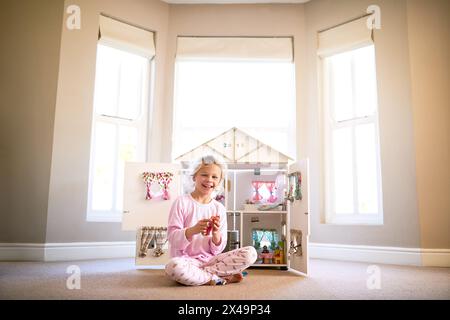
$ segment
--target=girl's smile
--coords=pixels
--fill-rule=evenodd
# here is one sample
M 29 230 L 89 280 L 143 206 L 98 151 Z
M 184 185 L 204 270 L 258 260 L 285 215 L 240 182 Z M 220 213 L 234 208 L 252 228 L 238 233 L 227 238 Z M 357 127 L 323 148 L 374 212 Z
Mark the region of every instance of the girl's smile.
M 220 183 L 221 177 L 222 172 L 220 167 L 214 164 L 208 165 L 203 165 L 201 169 L 195 174 L 194 178 L 195 185 L 195 189 L 194 193 L 196 193 L 200 196 L 210 196 L 211 194 L 218 185 Z

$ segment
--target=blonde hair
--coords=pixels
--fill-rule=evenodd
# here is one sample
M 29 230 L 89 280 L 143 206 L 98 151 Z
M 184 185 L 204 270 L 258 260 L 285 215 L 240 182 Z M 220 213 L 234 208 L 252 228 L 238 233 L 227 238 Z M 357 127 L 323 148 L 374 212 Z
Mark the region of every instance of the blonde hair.
M 221 172 L 219 183 L 222 181 L 223 177 L 223 173 L 225 165 L 216 157 L 211 155 L 207 155 L 202 157 L 193 164 L 191 176 L 193 178 L 204 166 L 211 165 L 213 164 L 218 166 L 220 168 Z
M 189 171 L 191 173 L 187 177 L 189 181 L 185 181 L 185 185 L 188 190 L 192 189 L 193 190 L 195 186 L 193 179 L 198 172 L 205 166 L 212 165 L 212 164 L 216 165 L 221 169 L 221 173 L 218 185 L 218 189 L 222 188 L 221 183 L 224 178 L 224 172 L 226 169 L 226 164 L 222 159 L 215 155 L 206 155 L 199 158 L 198 160 L 191 163 Z

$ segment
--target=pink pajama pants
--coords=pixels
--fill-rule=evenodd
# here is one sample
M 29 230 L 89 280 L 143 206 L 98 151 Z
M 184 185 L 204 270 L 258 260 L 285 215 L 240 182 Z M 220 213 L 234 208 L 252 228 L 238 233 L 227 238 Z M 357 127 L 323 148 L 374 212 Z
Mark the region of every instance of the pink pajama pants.
M 211 280 L 216 280 L 218 278 L 240 273 L 256 261 L 257 257 L 256 251 L 252 245 L 227 252 L 219 254 L 213 257 L 208 262 L 203 262 L 194 258 L 186 257 L 175 257 L 170 260 L 166 266 L 165 269 L 166 274 L 172 279 L 184 285 L 191 285 L 193 286 L 206 284 Z

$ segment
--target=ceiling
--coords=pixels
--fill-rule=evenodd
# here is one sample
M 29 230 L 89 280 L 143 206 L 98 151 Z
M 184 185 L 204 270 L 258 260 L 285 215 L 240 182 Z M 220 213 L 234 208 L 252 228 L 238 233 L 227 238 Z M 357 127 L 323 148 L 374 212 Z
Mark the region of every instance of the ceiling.
M 238 4 L 243 4 L 266 3 L 305 3 L 311 0 L 161 0 L 168 3 L 179 4 L 231 4 L 231 3 L 235 4 L 240 3 Z

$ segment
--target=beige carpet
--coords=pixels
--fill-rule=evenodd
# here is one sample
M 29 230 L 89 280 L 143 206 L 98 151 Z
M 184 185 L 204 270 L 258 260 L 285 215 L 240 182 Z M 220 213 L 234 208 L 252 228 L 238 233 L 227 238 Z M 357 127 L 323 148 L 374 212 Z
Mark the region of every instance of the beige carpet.
M 147 299 L 151 300 L 172 299 L 222 299 L 236 300 L 247 299 L 421 299 L 450 299 L 450 268 L 432 268 L 385 265 L 379 265 L 381 277 L 380 289 L 367 289 L 367 280 L 370 275 L 367 271 L 368 263 L 341 262 L 328 260 L 311 260 L 310 266 L 311 272 L 307 278 L 288 271 L 252 269 L 248 270 L 249 274 L 242 283 L 219 286 L 186 287 L 177 284 L 165 277 L 163 270 L 135 270 L 133 259 L 104 260 L 69 262 L 0 262 L 0 299 Z M 66 271 L 69 265 L 79 265 L 81 272 L 81 290 L 67 290 L 66 282 L 69 275 Z

